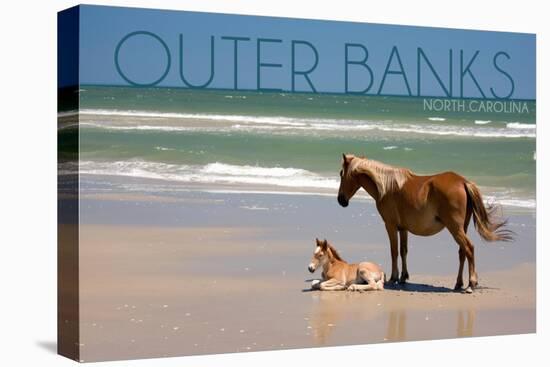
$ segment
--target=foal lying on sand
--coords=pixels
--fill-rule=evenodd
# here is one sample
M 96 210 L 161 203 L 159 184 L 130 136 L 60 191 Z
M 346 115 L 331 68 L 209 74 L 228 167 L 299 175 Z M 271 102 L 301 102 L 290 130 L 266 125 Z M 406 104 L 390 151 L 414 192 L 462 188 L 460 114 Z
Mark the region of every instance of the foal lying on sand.
M 319 289 L 325 291 L 336 290 L 360 291 L 379 290 L 384 290 L 385 275 L 381 268 L 376 264 L 368 262 L 362 262 L 358 264 L 349 264 L 343 260 L 331 244 L 328 243 L 326 239 L 322 241 L 316 238 L 316 248 L 310 264 L 307 269 L 312 273 L 321 265 L 323 269 L 322 274 L 322 281 L 312 281 L 312 289 Z

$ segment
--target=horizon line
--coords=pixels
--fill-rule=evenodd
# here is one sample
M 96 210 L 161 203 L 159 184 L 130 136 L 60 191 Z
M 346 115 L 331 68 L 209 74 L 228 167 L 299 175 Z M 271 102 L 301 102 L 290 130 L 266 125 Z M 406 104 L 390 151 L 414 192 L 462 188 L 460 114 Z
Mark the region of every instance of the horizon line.
M 296 94 L 319 95 L 334 95 L 360 97 L 387 97 L 402 98 L 425 99 L 469 100 L 497 101 L 504 102 L 536 102 L 536 98 L 512 98 L 506 99 L 475 97 L 455 97 L 426 95 L 426 96 L 407 95 L 397 94 L 380 94 L 358 93 L 348 93 L 332 91 L 300 91 L 278 90 L 267 89 L 263 90 L 254 89 L 216 88 L 211 87 L 207 88 L 191 88 L 183 86 L 158 85 L 152 86 L 126 85 L 96 83 L 80 83 L 77 85 L 58 87 L 58 90 L 73 88 L 82 86 L 101 87 L 108 87 L 136 89 L 179 89 L 193 91 L 214 91 L 255 93 Z

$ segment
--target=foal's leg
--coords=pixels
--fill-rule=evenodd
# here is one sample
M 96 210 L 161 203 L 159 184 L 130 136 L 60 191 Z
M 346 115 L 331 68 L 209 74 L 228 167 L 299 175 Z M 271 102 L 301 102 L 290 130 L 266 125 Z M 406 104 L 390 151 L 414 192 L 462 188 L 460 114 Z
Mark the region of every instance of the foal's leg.
M 408 232 L 405 230 L 401 230 L 399 231 L 400 239 L 400 254 L 402 262 L 402 269 L 401 276 L 399 280 L 400 283 L 406 283 L 406 282 L 409 278 L 407 263 L 408 243 Z
M 380 275 L 382 276 L 380 278 L 376 283 L 379 290 L 383 290 L 384 288 L 385 279 L 385 275 L 383 271 Z
M 398 282 L 399 272 L 397 263 L 398 253 L 398 247 L 397 228 L 392 225 L 386 224 L 386 228 L 390 242 L 391 251 L 392 269 L 391 277 L 389 281 L 391 283 Z
M 366 291 L 372 291 L 377 290 L 379 289 L 377 284 L 373 281 L 372 283 L 364 284 L 352 284 L 346 289 L 349 291 L 357 291 L 361 292 Z
M 366 283 L 354 283 L 350 285 L 347 289 L 349 291 L 360 291 L 358 292 L 378 290 L 379 288 L 378 284 L 375 277 L 373 273 L 366 271 L 359 271 L 359 277 L 358 281 Z M 381 289 L 383 289 L 383 285 L 382 287 Z
M 330 279 L 328 280 L 320 283 L 319 288 L 323 291 L 328 291 L 345 290 L 346 288 L 345 284 L 342 284 L 342 283 L 335 279 Z

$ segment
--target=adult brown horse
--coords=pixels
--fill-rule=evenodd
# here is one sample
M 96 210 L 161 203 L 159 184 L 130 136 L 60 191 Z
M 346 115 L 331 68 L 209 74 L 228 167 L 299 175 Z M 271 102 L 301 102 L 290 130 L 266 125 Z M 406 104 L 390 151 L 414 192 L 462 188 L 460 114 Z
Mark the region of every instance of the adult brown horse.
M 465 259 L 468 259 L 469 275 L 469 284 L 465 292 L 471 292 L 478 282 L 475 268 L 474 245 L 467 235 L 468 226 L 473 213 L 475 227 L 485 241 L 511 241 L 514 233 L 504 228 L 506 221 L 497 221 L 494 217 L 496 207 L 492 205 L 485 206 L 480 192 L 476 185 L 454 172 L 448 172 L 427 176 L 420 176 L 405 168 L 394 167 L 377 161 L 344 153 L 341 174 L 341 179 L 338 194 L 338 201 L 341 206 L 347 207 L 351 198 L 362 186 L 375 201 L 377 209 L 385 224 L 391 247 L 392 270 L 390 282 L 398 282 L 398 233 L 400 240 L 400 249 L 402 264 L 402 272 L 399 281 L 403 283 L 409 278 L 407 266 L 408 232 L 422 236 L 431 236 L 447 228 L 459 246 L 459 269 L 455 289 L 460 290 L 463 286 L 463 270 Z

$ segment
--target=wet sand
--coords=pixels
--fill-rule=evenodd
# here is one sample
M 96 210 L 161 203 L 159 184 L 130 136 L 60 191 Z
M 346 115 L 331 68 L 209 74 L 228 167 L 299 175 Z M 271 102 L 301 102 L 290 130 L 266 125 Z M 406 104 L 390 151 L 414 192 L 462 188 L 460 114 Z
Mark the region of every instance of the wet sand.
M 346 209 L 337 207 L 335 198 L 327 198 L 280 195 L 245 195 L 188 193 L 172 198 L 133 193 L 126 195 L 88 195 L 81 199 L 80 274 L 81 360 L 92 361 L 359 344 L 535 332 L 535 225 L 533 213 L 507 213 L 513 230 L 518 234 L 516 242 L 509 244 L 483 244 L 474 233 L 480 288 L 471 295 L 452 292 L 458 266 L 457 246 L 446 232 L 429 238 L 411 237 L 409 249 L 410 284 L 375 292 L 361 293 L 308 291 L 311 277 L 306 268 L 313 253 L 315 236 L 328 237 L 348 261 L 377 261 L 387 270 L 389 266 L 389 250 L 382 223 L 371 202 L 356 202 Z

